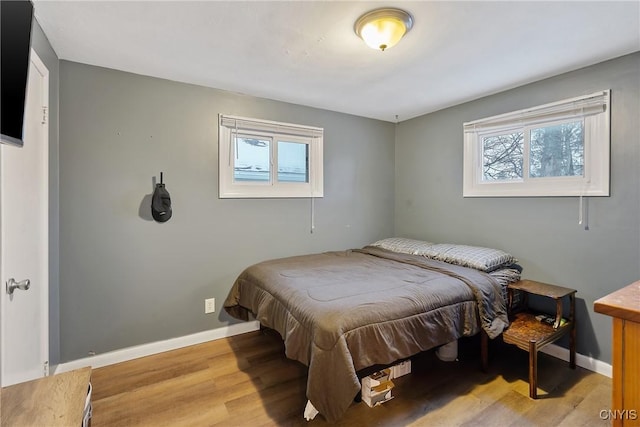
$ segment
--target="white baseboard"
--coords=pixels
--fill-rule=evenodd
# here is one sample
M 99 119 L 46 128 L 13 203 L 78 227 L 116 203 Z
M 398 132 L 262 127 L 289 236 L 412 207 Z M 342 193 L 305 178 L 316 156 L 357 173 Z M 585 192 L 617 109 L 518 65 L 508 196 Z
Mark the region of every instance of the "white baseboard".
M 188 346 L 233 336 L 253 331 L 259 330 L 260 326 L 259 321 L 249 321 L 251 322 L 239 323 L 224 327 L 166 340 L 145 344 L 113 351 L 59 364 L 51 371 L 56 374 L 69 371 L 83 367 L 90 366 L 95 369 L 113 364 L 131 360 Z
M 591 357 L 576 353 L 576 365 L 589 370 L 611 378 L 612 376 L 612 365 L 598 360 Z M 568 362 L 570 358 L 569 350 L 555 344 L 550 344 L 539 351 Z

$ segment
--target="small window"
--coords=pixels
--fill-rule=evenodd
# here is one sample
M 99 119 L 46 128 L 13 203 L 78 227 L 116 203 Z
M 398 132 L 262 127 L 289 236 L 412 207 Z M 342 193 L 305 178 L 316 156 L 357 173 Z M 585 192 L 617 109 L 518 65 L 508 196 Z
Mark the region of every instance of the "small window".
M 537 196 L 609 196 L 609 90 L 593 94 L 476 121 L 464 124 L 465 141 L 463 197 Z
M 219 128 L 219 190 L 221 198 L 301 197 L 323 197 L 323 181 L 322 158 L 323 129 L 313 127 L 231 116 L 220 115 Z

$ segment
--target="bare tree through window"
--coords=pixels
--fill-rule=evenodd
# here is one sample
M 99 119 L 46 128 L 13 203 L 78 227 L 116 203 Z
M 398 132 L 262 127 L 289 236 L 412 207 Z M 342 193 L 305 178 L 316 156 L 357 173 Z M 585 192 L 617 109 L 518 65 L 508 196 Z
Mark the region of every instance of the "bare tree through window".
M 515 132 L 508 134 L 485 137 L 482 138 L 483 155 L 483 180 L 501 180 L 522 179 L 523 175 L 523 164 L 524 136 L 523 132 Z
M 611 112 L 610 89 L 592 93 L 463 123 L 464 138 L 463 167 L 463 197 L 534 197 L 557 196 L 609 196 L 610 176 L 610 118 Z

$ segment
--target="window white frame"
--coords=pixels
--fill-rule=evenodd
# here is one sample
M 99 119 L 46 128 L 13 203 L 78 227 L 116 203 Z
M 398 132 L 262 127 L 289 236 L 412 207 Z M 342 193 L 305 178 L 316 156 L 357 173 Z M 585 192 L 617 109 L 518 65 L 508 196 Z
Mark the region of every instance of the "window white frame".
M 463 125 L 464 134 L 463 197 L 582 196 L 609 196 L 610 164 L 610 91 L 606 90 L 591 94 L 465 123 Z M 584 167 L 582 176 L 542 177 L 529 177 L 529 142 L 531 129 L 576 121 L 583 121 L 584 151 Z M 502 135 L 513 132 L 524 132 L 524 148 L 523 179 L 495 180 L 483 180 L 483 155 L 482 138 L 489 136 Z
M 323 197 L 323 128 L 220 114 L 219 122 L 219 198 L 298 198 Z M 270 153 L 270 178 L 268 182 L 246 181 L 234 181 L 235 137 L 248 137 L 270 141 L 269 147 Z M 308 144 L 308 182 L 293 182 L 277 181 L 278 171 L 277 159 L 278 141 Z

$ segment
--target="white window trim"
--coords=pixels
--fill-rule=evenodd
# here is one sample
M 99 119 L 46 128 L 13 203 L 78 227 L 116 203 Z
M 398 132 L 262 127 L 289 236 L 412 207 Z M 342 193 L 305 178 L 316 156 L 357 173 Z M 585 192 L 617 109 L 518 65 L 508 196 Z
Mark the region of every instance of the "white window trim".
M 610 178 L 610 89 L 591 94 L 465 123 L 464 127 L 463 197 L 527 197 L 550 196 L 609 196 Z M 526 173 L 522 180 L 494 181 L 483 181 L 482 146 L 481 141 L 483 136 L 522 130 L 525 134 L 525 140 L 529 138 L 526 132 L 532 127 L 546 126 L 550 124 L 584 120 L 584 140 L 585 146 L 584 175 L 576 177 L 557 177 L 529 178 Z M 528 152 L 525 148 L 524 171 L 528 171 Z
M 323 197 L 323 132 L 322 128 L 221 114 L 219 120 L 219 198 L 308 198 Z M 234 148 L 233 137 L 237 135 L 250 135 L 275 141 L 279 138 L 291 142 L 304 143 L 309 145 L 309 183 L 279 182 L 274 178 L 277 174 L 277 168 L 272 168 L 272 179 L 268 182 L 263 183 L 251 182 L 234 182 L 233 152 Z M 277 144 L 271 144 L 271 163 L 274 164 L 273 156 L 277 156 Z

